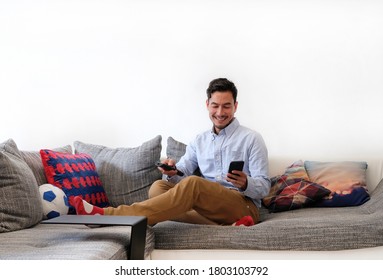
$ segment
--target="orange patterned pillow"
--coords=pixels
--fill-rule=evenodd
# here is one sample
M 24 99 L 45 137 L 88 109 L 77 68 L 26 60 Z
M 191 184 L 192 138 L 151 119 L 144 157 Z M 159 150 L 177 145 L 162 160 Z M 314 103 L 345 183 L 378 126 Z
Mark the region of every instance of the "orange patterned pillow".
M 321 185 L 325 187 L 331 191 L 331 194 L 318 204 L 317 206 L 354 206 L 363 204 L 370 199 L 366 184 L 366 171 L 368 166 L 366 162 L 354 162 L 350 161 L 334 162 L 305 161 L 304 165 L 311 181 Z

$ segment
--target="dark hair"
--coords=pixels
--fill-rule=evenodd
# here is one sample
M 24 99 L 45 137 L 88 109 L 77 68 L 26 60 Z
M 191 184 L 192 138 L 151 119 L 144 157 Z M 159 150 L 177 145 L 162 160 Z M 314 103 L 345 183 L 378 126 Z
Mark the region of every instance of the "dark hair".
M 225 78 L 218 78 L 213 80 L 209 83 L 209 87 L 207 89 L 207 95 L 208 99 L 210 99 L 212 94 L 217 91 L 220 92 L 230 91 L 231 92 L 233 96 L 234 102 L 236 102 L 237 98 L 237 89 L 234 83 L 229 80 Z

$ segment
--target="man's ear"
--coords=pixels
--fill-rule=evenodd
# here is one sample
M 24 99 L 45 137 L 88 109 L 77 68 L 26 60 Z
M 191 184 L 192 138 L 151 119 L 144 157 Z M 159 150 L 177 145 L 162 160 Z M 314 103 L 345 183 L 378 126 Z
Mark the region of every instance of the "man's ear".
M 209 99 L 207 99 L 206 102 L 206 107 L 210 106 L 209 105 Z

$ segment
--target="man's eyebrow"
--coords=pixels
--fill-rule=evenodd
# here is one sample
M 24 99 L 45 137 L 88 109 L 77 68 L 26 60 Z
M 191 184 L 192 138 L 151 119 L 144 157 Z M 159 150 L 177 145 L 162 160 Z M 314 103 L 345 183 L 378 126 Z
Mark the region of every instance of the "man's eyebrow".
M 224 106 L 228 105 L 232 105 L 232 103 L 231 102 L 227 102 L 222 104 L 212 101 L 211 104 L 214 105 L 220 105 Z

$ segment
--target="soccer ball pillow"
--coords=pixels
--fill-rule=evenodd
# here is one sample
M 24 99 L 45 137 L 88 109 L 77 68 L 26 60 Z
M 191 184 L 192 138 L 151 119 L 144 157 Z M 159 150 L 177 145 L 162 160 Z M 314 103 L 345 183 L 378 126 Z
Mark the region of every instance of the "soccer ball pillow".
M 64 215 L 68 214 L 69 208 L 69 204 L 68 199 L 65 193 L 59 188 L 53 185 L 49 184 L 44 184 L 39 187 L 39 189 L 42 201 L 43 209 L 44 219 L 49 219 L 60 216 L 60 215 Z

